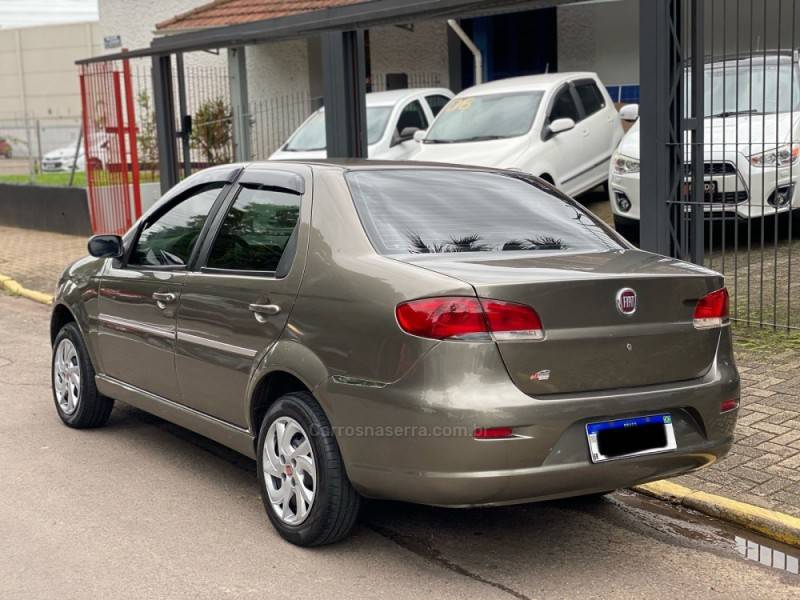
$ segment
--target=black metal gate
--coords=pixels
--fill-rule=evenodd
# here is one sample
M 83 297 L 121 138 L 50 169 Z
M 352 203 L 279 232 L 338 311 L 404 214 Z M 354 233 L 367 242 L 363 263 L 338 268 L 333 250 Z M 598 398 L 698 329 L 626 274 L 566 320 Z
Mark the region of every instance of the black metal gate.
M 731 318 L 747 324 L 787 330 L 800 330 L 800 289 L 795 271 L 799 249 L 796 230 L 800 225 L 797 185 L 800 179 L 800 67 L 798 63 L 800 0 L 655 0 L 642 5 L 641 54 L 642 65 L 641 148 L 642 246 L 724 272 L 731 295 Z

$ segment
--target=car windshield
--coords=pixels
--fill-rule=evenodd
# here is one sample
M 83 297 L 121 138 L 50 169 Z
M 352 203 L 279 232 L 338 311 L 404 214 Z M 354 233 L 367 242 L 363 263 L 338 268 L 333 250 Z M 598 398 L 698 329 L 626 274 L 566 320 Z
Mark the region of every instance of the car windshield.
M 284 148 L 285 151 L 318 151 L 326 149 L 326 136 L 324 110 L 319 110 L 301 126 L 290 139 Z M 369 145 L 377 143 L 383 135 L 392 109 L 391 105 L 367 107 L 367 136 Z
M 543 92 L 530 92 L 523 92 L 462 97 L 452 100 L 439 114 L 425 139 L 425 143 L 454 143 L 509 138 L 523 135 L 530 130 L 543 96 Z
M 791 63 L 758 62 L 756 58 L 752 62 L 720 63 L 707 66 L 704 75 L 704 116 L 732 116 L 738 114 L 787 112 L 800 109 L 800 74 Z M 691 79 L 690 73 L 686 81 Z M 687 85 L 687 99 L 689 91 Z
M 402 170 L 354 170 L 346 175 L 362 223 L 373 245 L 379 253 L 387 255 L 430 254 L 464 252 L 595 251 L 617 250 L 622 246 L 597 219 L 572 200 L 548 191 L 536 180 L 526 176 L 477 171 L 428 169 Z

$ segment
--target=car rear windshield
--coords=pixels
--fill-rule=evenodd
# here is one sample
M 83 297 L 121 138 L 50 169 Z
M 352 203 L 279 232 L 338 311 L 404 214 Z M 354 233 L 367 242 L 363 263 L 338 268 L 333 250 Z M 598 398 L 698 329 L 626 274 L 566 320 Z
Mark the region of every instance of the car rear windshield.
M 527 176 L 464 170 L 424 169 L 350 171 L 346 176 L 361 220 L 368 236 L 378 252 L 387 255 L 423 254 L 466 252 L 583 251 L 602 251 L 621 249 L 621 245 L 595 217 L 573 201 L 548 191 L 544 185 Z
M 544 92 L 518 92 L 516 93 L 496 94 L 455 98 L 439 113 L 424 141 L 426 143 L 458 143 L 508 138 L 523 135 L 530 131 Z

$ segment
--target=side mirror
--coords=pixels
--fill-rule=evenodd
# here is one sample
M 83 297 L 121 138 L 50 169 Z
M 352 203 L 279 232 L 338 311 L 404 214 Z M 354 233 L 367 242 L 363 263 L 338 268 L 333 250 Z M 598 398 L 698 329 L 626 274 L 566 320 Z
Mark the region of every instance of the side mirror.
M 619 109 L 619 114 L 621 119 L 625 121 L 634 122 L 639 118 L 639 104 L 628 104 Z
M 94 257 L 101 258 L 121 258 L 124 253 L 124 248 L 122 238 L 117 235 L 95 235 L 89 239 L 88 246 L 89 254 Z
M 548 128 L 550 134 L 555 135 L 572 129 L 575 127 L 575 123 L 573 119 L 569 118 L 561 118 L 555 120 L 551 122 Z
M 417 131 L 420 129 L 416 127 L 405 127 L 399 134 L 396 138 L 396 143 L 400 143 L 411 140 L 414 136 Z
M 414 132 L 413 136 L 413 140 L 418 143 L 420 143 L 425 139 L 427 132 L 427 130 L 426 130 L 419 129 Z

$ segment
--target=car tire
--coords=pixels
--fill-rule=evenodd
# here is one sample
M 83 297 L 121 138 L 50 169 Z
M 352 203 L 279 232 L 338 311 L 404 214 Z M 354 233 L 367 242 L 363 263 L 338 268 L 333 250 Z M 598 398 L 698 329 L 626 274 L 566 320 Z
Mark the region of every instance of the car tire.
M 298 546 L 318 546 L 335 543 L 348 536 L 355 525 L 360 507 L 360 498 L 348 479 L 335 436 L 324 412 L 309 392 L 292 392 L 279 397 L 268 410 L 260 426 L 257 448 L 257 471 L 263 503 L 268 516 L 274 527 L 284 539 Z
M 54 341 L 51 368 L 51 382 L 54 400 L 59 417 L 67 426 L 79 429 L 99 427 L 105 425 L 109 418 L 114 404 L 113 400 L 102 395 L 98 392 L 95 382 L 95 372 L 90 360 L 85 344 L 79 330 L 74 323 L 68 323 L 59 332 Z

